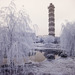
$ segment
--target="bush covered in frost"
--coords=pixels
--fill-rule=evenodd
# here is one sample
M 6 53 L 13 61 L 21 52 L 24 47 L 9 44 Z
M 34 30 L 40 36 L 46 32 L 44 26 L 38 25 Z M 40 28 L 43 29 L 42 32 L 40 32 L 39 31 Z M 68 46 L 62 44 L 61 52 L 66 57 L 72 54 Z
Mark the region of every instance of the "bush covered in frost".
M 46 35 L 44 36 L 38 36 L 37 38 L 37 42 L 44 43 L 53 43 L 55 39 L 55 37 L 50 35 Z
M 62 30 L 62 32 L 60 37 L 61 43 L 61 47 L 63 51 L 64 49 L 64 53 L 65 52 L 70 56 L 75 56 L 75 23 L 67 22 L 66 25 L 63 25 Z

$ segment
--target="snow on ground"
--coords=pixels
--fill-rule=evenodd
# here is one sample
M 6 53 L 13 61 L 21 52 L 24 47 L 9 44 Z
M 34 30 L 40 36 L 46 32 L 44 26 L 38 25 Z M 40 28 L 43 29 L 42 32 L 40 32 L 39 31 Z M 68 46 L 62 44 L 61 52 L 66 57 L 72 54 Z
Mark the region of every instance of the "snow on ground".
M 34 67 L 35 71 L 33 71 L 38 73 L 35 75 L 75 75 L 75 57 L 74 59 L 67 57 L 69 58 L 61 58 L 59 57 L 57 58 L 56 59 L 51 61 L 47 61 L 47 59 L 44 61 L 39 63 L 37 67 Z

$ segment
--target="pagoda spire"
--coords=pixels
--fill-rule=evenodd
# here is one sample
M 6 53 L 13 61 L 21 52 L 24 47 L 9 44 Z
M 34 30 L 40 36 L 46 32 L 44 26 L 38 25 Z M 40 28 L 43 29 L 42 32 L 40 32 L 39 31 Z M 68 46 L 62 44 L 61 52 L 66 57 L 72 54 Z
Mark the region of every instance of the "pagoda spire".
M 49 30 L 49 35 L 55 36 L 55 21 L 54 8 L 55 8 L 53 4 L 51 2 L 48 8 L 49 16 L 49 28 L 48 32 Z

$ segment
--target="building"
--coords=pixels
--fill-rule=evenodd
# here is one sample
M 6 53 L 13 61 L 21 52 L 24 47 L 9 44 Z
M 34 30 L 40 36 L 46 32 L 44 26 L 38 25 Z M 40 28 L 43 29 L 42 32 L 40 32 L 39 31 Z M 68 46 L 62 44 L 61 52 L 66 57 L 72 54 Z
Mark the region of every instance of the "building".
M 48 32 L 49 30 L 49 35 L 55 36 L 55 20 L 54 16 L 55 18 L 54 12 L 54 8 L 55 8 L 53 4 L 51 2 L 48 8 L 49 14 L 49 28 Z

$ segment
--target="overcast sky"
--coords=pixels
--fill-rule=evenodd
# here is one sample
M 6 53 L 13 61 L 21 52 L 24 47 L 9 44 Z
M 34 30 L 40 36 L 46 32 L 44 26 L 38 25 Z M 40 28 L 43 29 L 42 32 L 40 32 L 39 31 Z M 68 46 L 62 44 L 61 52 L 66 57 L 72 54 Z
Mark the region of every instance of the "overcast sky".
M 62 25 L 60 24 L 64 23 L 65 20 L 71 21 L 75 21 L 75 0 L 14 0 L 14 1 L 16 5 L 17 9 L 21 9 L 23 5 L 24 7 L 25 8 L 27 13 L 29 14 L 30 18 L 31 19 L 33 24 L 37 24 L 39 29 L 38 31 L 38 35 L 47 35 L 48 33 L 48 7 L 50 3 L 53 3 L 55 7 L 55 32 L 56 36 L 59 36 L 60 35 L 61 27 Z M 8 6 L 11 0 L 0 0 L 0 8 L 4 6 Z

